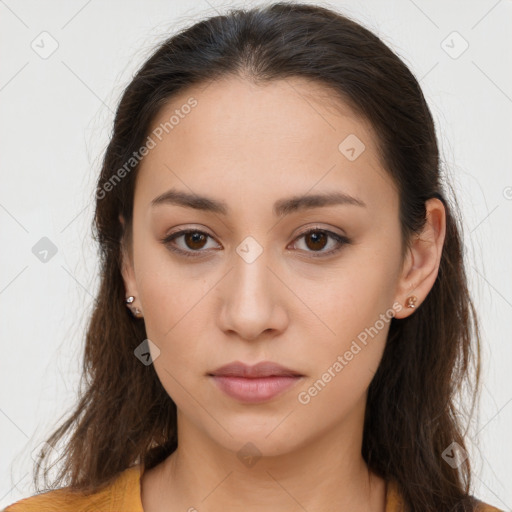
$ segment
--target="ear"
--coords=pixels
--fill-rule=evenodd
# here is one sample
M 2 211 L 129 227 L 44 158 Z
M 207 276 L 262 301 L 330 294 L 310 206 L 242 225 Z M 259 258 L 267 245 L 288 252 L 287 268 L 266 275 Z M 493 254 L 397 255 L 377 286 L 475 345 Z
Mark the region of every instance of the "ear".
M 416 308 L 418 308 L 433 286 L 437 277 L 444 243 L 446 227 L 446 214 L 443 202 L 436 198 L 426 200 L 426 220 L 424 228 L 420 234 L 414 234 L 405 259 L 397 287 L 395 300 L 404 306 L 395 314 L 395 318 L 405 318 L 414 312 L 415 308 L 406 307 L 407 298 L 412 295 L 417 296 Z
M 124 232 L 126 224 L 124 217 L 119 213 L 119 220 L 123 228 L 123 236 L 121 242 L 121 271 L 125 286 L 125 297 L 132 295 L 138 298 L 138 295 L 133 266 L 132 252 L 130 247 L 128 247 L 126 236 Z

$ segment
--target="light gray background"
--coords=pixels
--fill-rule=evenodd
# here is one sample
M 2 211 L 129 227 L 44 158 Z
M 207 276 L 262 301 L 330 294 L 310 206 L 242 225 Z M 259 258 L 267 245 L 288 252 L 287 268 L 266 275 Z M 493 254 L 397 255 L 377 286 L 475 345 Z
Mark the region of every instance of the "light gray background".
M 232 6 L 252 6 L 258 2 L 176 1 L 28 1 L 0 0 L 0 237 L 1 249 L 0 292 L 0 336 L 2 352 L 0 378 L 0 507 L 33 493 L 31 485 L 32 453 L 74 401 L 81 362 L 83 333 L 98 282 L 96 252 L 90 236 L 94 186 L 118 99 L 136 69 L 159 41 L 181 27 Z M 512 93 L 511 38 L 512 4 L 510 0 L 452 1 L 401 0 L 397 1 L 339 1 L 321 4 L 341 10 L 373 30 L 403 58 L 420 81 L 436 121 L 443 159 L 462 206 L 472 292 L 480 315 L 483 337 L 483 387 L 480 412 L 470 430 L 469 451 L 474 466 L 474 495 L 507 511 L 512 507 L 512 451 L 510 439 L 512 420 L 512 393 L 510 363 L 512 359 L 512 188 L 511 157 Z M 44 263 L 33 254 L 33 247 L 45 236 L 57 247 L 57 253 Z M 40 55 L 54 44 L 59 44 L 53 55 Z

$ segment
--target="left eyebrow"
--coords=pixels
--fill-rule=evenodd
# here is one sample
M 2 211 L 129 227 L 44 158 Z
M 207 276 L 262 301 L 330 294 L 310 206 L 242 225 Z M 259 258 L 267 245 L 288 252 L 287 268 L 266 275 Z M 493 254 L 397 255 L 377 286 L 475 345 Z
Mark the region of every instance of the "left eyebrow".
M 341 192 L 324 193 L 301 196 L 294 196 L 278 200 L 274 203 L 273 210 L 275 216 L 282 217 L 298 211 L 334 205 L 355 205 L 361 207 L 366 207 L 366 204 L 362 200 Z M 193 194 L 175 189 L 171 189 L 151 200 L 151 206 L 154 207 L 164 204 L 176 205 L 199 210 L 206 211 L 223 215 L 228 215 L 229 209 L 226 203 L 209 197 Z
M 362 200 L 345 193 L 339 192 L 330 192 L 328 193 L 316 194 L 301 196 L 294 196 L 276 201 L 273 208 L 274 214 L 279 217 L 303 210 L 336 205 L 353 205 L 365 208 L 366 204 Z

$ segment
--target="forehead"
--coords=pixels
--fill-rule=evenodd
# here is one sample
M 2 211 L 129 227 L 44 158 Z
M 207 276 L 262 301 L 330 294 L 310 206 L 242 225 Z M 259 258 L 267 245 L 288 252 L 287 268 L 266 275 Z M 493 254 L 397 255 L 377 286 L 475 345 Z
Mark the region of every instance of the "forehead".
M 193 193 L 222 197 L 235 186 L 240 200 L 251 195 L 283 196 L 281 192 L 305 194 L 311 189 L 342 188 L 344 192 L 362 198 L 366 202 L 396 202 L 393 183 L 381 165 L 376 141 L 370 125 L 330 90 L 318 83 L 298 78 L 289 78 L 260 85 L 241 78 L 232 77 L 189 88 L 171 99 L 160 111 L 153 121 L 150 132 L 155 144 L 142 161 L 138 172 L 136 198 L 146 203 L 169 188 L 178 186 Z

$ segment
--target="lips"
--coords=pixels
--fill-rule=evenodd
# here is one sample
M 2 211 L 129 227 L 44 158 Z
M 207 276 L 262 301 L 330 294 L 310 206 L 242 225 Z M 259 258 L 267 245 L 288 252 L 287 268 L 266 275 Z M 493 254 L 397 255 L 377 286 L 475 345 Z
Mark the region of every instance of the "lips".
M 276 377 L 298 377 L 303 375 L 300 373 L 284 366 L 268 361 L 263 361 L 251 366 L 238 361 L 223 366 L 213 371 L 209 375 L 215 376 L 236 377 L 240 377 L 249 379 L 253 378 Z
M 264 361 L 252 366 L 247 365 L 237 361 L 221 367 L 214 371 L 208 374 L 219 389 L 231 398 L 241 402 L 250 403 L 258 403 L 267 401 L 281 394 L 302 380 L 303 375 L 296 371 L 269 361 Z

